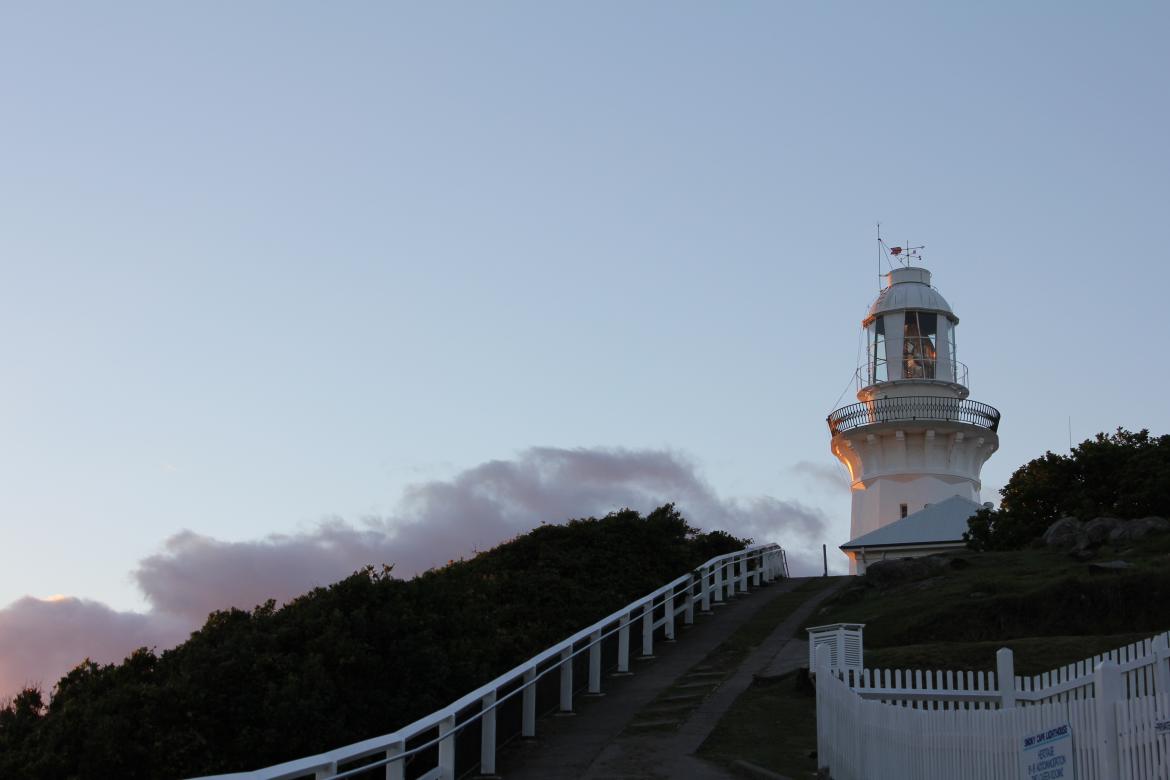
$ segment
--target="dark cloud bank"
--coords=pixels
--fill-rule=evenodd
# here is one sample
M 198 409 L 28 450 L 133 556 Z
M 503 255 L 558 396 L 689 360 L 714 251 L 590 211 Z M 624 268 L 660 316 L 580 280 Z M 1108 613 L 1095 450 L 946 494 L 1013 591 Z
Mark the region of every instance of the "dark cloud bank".
M 395 575 L 403 578 L 488 548 L 546 522 L 604 514 L 625 507 L 645 511 L 672 500 L 693 525 L 784 544 L 788 550 L 813 549 L 822 539 L 826 520 L 818 510 L 768 497 L 720 499 L 684 457 L 668 451 L 534 448 L 509 461 L 491 461 L 462 472 L 449 481 L 422 482 L 407 489 L 396 516 L 365 518 L 359 525 L 333 518 L 310 531 L 243 542 L 224 542 L 186 530 L 167 539 L 160 552 L 141 561 L 133 576 L 153 609 L 148 613 L 118 612 L 98 602 L 73 597 L 45 601 L 26 597 L 0 610 L 0 698 L 15 693 L 22 685 L 37 684 L 46 689 L 85 656 L 102 663 L 118 661 L 138 646 L 169 647 L 184 639 L 212 611 L 232 606 L 250 608 L 269 599 L 284 602 L 316 586 L 330 584 L 367 565 L 393 564 Z M 788 554 L 793 573 L 818 571 L 820 555 Z

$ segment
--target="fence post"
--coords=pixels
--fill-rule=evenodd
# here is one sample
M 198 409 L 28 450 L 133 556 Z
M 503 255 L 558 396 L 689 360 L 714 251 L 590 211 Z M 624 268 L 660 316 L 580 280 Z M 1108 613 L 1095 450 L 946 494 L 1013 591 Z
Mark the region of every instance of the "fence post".
M 495 704 L 497 700 L 497 693 L 493 690 L 481 699 L 482 716 L 480 774 L 490 776 L 495 774 L 496 754 L 496 711 Z
M 762 585 L 762 576 L 764 565 L 764 554 L 762 551 L 756 561 L 756 565 L 753 571 L 753 585 L 758 588 Z
M 524 675 L 524 688 L 522 696 L 522 737 L 530 738 L 535 737 L 536 713 L 536 669 L 534 667 L 527 670 Z
M 315 780 L 324 780 L 327 778 L 333 777 L 338 771 L 337 762 L 332 762 L 318 769 L 314 773 Z
M 817 762 L 818 768 L 827 767 L 832 770 L 829 740 L 831 730 L 835 730 L 835 719 L 828 713 L 828 703 L 825 693 L 828 678 L 831 673 L 831 650 L 827 645 L 821 644 L 816 650 L 814 658 L 816 705 Z M 830 720 L 834 722 L 831 726 Z
M 573 665 L 572 645 L 563 649 L 560 655 L 561 660 L 560 669 L 560 702 L 559 707 L 561 713 L 572 713 L 573 685 Z
M 1123 683 L 1120 670 L 1116 663 L 1110 660 L 1106 660 L 1097 666 L 1094 675 L 1096 718 L 1098 741 L 1098 769 L 1101 777 L 1110 779 L 1119 777 L 1119 743 L 1117 729 L 1117 704 L 1121 699 L 1123 692 Z
M 601 631 L 597 630 L 590 635 L 589 664 L 589 680 L 587 692 L 592 695 L 601 695 Z
M 720 603 L 724 601 L 723 584 L 723 575 L 724 563 L 722 561 L 714 567 L 714 599 L 716 603 Z
M 1166 665 L 1170 657 L 1170 635 L 1165 632 L 1155 637 L 1152 647 L 1155 663 L 1155 694 L 1160 695 L 1170 695 L 1170 668 Z
M 739 567 L 740 571 L 737 584 L 737 592 L 742 594 L 747 592 L 748 588 L 748 561 L 746 553 L 739 558 Z
M 385 780 L 404 780 L 405 776 L 404 760 L 390 761 L 385 768 Z M 391 744 L 386 752 L 386 757 L 392 760 L 395 756 L 399 756 L 405 751 L 405 744 L 402 740 Z
M 1016 696 L 1013 651 L 1009 648 L 1001 648 L 996 652 L 997 670 L 997 682 L 1001 708 L 1005 709 L 1016 707 Z
M 456 780 L 455 765 L 456 752 L 455 747 L 456 736 L 454 732 L 456 724 L 456 718 L 453 713 L 439 723 L 438 764 L 441 780 Z
M 642 621 L 642 656 L 646 658 L 653 658 L 653 601 L 652 599 L 643 606 Z

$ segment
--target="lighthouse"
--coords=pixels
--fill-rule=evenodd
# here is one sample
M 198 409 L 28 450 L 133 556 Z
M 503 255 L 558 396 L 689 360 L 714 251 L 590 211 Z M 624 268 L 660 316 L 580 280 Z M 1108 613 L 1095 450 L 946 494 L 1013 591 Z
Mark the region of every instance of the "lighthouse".
M 851 542 L 841 547 L 851 558 L 851 573 L 864 573 L 867 540 L 870 549 L 879 544 L 884 553 L 901 550 L 907 555 L 928 554 L 934 545 L 955 546 L 965 528 L 965 520 L 979 505 L 981 467 L 998 447 L 999 412 L 991 406 L 969 399 L 968 368 L 956 358 L 958 318 L 942 295 L 931 285 L 931 271 L 908 263 L 894 268 L 885 276 L 885 285 L 861 323 L 867 346 L 867 362 L 856 370 L 857 402 L 833 411 L 828 418 L 832 453 L 845 464 L 851 478 Z M 917 261 L 917 253 L 892 248 L 890 254 Z M 957 513 L 945 529 L 940 518 Z

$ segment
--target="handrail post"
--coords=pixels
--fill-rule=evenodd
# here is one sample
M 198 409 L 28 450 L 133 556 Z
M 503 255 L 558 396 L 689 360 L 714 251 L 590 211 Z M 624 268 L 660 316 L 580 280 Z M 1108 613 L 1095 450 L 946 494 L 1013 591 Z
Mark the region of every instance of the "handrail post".
M 629 673 L 630 619 L 629 612 L 621 616 L 619 625 L 618 640 L 618 656 L 617 673 L 622 674 Z
M 494 775 L 496 768 L 496 710 L 497 692 L 493 690 L 483 697 L 481 704 L 482 712 L 480 774 L 487 776 Z
M 592 695 L 601 695 L 601 630 L 596 630 L 590 636 L 589 663 L 589 674 L 588 693 Z
M 441 780 L 456 780 L 455 767 L 455 760 L 456 756 L 455 743 L 456 735 L 454 731 L 456 724 L 456 717 L 453 713 L 439 723 L 438 764 Z
M 385 780 L 404 780 L 405 776 L 405 760 L 390 760 L 385 767 Z M 391 744 L 386 751 L 386 758 L 391 759 L 402 754 L 405 750 L 405 741 L 399 741 Z
M 723 573 L 725 562 L 722 561 L 714 567 L 714 602 L 719 603 L 724 602 Z
M 573 692 L 572 688 L 573 682 L 573 664 L 572 645 L 561 651 L 560 678 L 560 694 L 559 707 L 561 713 L 569 713 L 573 711 L 572 706 Z
M 1015 708 L 1016 702 L 1016 696 L 1014 666 L 1014 657 L 1011 648 L 1001 648 L 996 652 L 997 670 L 997 679 L 1001 709 Z
M 665 614 L 665 618 L 664 631 L 666 640 L 671 641 L 675 640 L 675 623 L 674 600 L 673 592 L 670 592 L 666 595 L 664 604 Z
M 764 553 L 762 552 L 756 555 L 755 566 L 753 570 L 753 585 L 758 588 L 762 585 L 763 557 Z
M 315 771 L 314 776 L 315 780 L 325 780 L 337 774 L 338 770 L 338 762 L 333 761 Z
M 705 613 L 711 611 L 711 591 L 713 584 L 713 572 L 704 566 L 700 571 L 700 585 L 701 611 Z
M 646 658 L 653 657 L 653 600 L 646 602 L 643 608 L 642 619 L 642 656 Z
M 695 596 L 694 591 L 696 579 L 693 572 L 689 577 L 686 593 L 686 606 L 684 614 L 684 625 L 692 625 L 694 622 L 694 612 Z
M 524 686 L 522 697 L 522 723 L 521 736 L 528 738 L 535 737 L 536 731 L 536 670 L 534 666 L 524 673 L 523 682 Z
M 739 594 L 747 593 L 748 589 L 748 555 L 745 553 L 739 556 L 739 573 L 737 590 Z

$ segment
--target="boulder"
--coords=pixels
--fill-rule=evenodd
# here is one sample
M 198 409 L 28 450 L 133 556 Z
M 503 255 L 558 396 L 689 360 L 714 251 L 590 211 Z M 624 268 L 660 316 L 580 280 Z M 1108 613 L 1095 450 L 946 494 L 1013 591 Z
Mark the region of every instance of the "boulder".
M 1116 518 L 1104 517 L 1098 517 L 1086 523 L 1084 527 L 1085 544 L 1089 547 L 1096 547 L 1106 543 L 1109 539 L 1110 535 L 1123 521 Z
M 1051 548 L 1064 549 L 1070 549 L 1084 546 L 1083 542 L 1085 538 L 1083 524 L 1074 517 L 1065 517 L 1054 522 L 1047 528 L 1042 537 L 1044 545 Z
M 1160 517 L 1148 517 L 1120 522 L 1110 533 L 1109 541 L 1115 544 L 1140 540 L 1153 533 L 1162 533 L 1170 530 L 1170 521 Z

